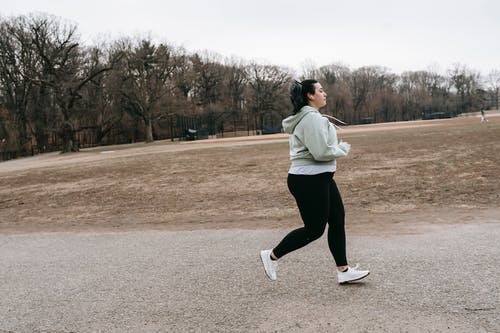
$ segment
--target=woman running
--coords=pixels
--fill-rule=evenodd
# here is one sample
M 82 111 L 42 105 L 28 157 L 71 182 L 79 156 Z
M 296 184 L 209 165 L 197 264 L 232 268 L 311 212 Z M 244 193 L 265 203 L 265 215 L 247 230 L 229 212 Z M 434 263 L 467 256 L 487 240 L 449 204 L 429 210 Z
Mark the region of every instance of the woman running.
M 306 245 L 322 236 L 328 222 L 328 245 L 336 263 L 337 269 L 338 282 L 342 284 L 359 280 L 369 275 L 370 271 L 349 267 L 346 257 L 346 241 L 344 223 L 345 214 L 342 199 L 333 177 L 336 170 L 336 158 L 347 156 L 351 146 L 346 142 L 338 142 L 335 127 L 319 111 L 326 103 L 327 95 L 320 83 L 315 80 L 305 80 L 300 83 L 296 81 L 291 87 L 290 96 L 294 109 L 292 115 L 283 120 L 283 127 L 286 133 L 290 133 L 290 154 L 291 166 L 288 173 L 287 183 L 290 191 L 296 201 L 304 226 L 289 233 L 275 248 L 261 251 L 260 255 L 267 275 L 271 280 L 276 280 L 278 260 L 285 255 Z

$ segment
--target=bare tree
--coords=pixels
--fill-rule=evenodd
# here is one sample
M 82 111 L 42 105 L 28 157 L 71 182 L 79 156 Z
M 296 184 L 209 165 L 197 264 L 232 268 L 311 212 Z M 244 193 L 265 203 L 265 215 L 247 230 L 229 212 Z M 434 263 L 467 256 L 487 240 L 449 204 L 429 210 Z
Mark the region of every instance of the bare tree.
M 479 90 L 480 75 L 477 71 L 473 71 L 466 66 L 461 64 L 454 64 L 448 71 L 449 80 L 452 86 L 456 91 L 459 98 L 459 103 L 457 103 L 457 113 L 467 112 L 471 110 L 474 106 L 474 100 L 477 98 L 473 95 Z
M 114 70 L 107 71 L 96 77 L 89 82 L 82 91 L 81 95 L 80 108 L 82 112 L 80 119 L 80 125 L 79 130 L 83 131 L 90 130 L 93 142 L 88 142 L 91 144 L 99 144 L 107 137 L 108 140 L 113 140 L 110 136 L 112 131 L 119 127 L 124 116 L 124 112 L 121 101 L 122 97 L 121 92 L 121 77 L 118 68 L 117 59 L 123 57 L 124 52 L 118 43 L 111 47 L 103 45 L 89 49 L 89 58 L 95 63 L 103 63 L 105 67 L 113 67 Z
M 222 94 L 223 72 L 224 66 L 218 61 L 218 55 L 207 53 L 203 55 L 198 54 L 194 54 L 192 58 L 194 71 L 196 76 L 195 79 L 196 84 L 195 91 L 195 98 L 197 99 L 197 103 L 203 107 L 205 107 L 211 104 L 216 104 L 220 101 Z
M 313 79 L 318 79 L 320 74 L 320 71 L 316 63 L 313 59 L 306 59 L 301 65 L 301 71 L 302 73 L 300 77 L 300 80 Z
M 254 117 L 254 124 L 256 128 L 262 130 L 264 126 L 264 118 L 267 117 L 273 120 L 273 114 L 278 118 L 282 117 L 286 110 L 290 109 L 287 91 L 287 85 L 291 80 L 290 75 L 286 72 L 276 66 L 253 64 L 249 66 L 249 84 L 250 90 L 249 107 Z
M 0 22 L 0 87 L 4 105 L 10 114 L 10 118 L 14 119 L 17 135 L 15 135 L 17 150 L 22 154 L 26 153 L 29 149 L 28 128 L 29 106 L 31 91 L 33 87 L 33 81 L 30 79 L 32 68 L 36 66 L 36 57 L 30 45 L 31 36 L 27 30 L 28 20 L 25 16 Z
M 319 67 L 317 79 L 322 83 L 324 88 L 327 93 L 327 104 L 325 113 L 334 115 L 338 118 L 348 122 L 352 122 L 352 117 L 353 101 L 349 85 L 351 72 L 348 67 L 339 63 Z
M 374 110 L 369 107 L 369 103 L 379 86 L 383 85 L 384 81 L 385 69 L 379 67 L 375 67 L 362 67 L 352 72 L 351 79 L 349 84 L 353 101 L 353 115 L 354 121 L 358 123 L 365 119 L 373 116 L 373 112 Z
M 237 129 L 237 121 L 242 115 L 244 103 L 244 94 L 248 79 L 247 74 L 243 65 L 234 63 L 229 66 L 226 74 L 227 80 L 227 90 L 229 102 L 229 112 L 232 118 L 233 122 L 233 128 L 235 132 Z
M 427 73 L 423 71 L 417 72 L 406 72 L 402 73 L 399 81 L 398 88 L 399 96 L 401 97 L 402 109 L 402 120 L 410 120 L 419 118 L 426 107 L 430 107 L 432 99 L 430 92 L 426 83 L 426 79 Z
M 174 84 L 182 97 L 183 97 L 185 101 L 192 101 L 194 93 L 196 83 L 195 82 L 195 74 L 193 62 L 191 58 L 184 52 L 180 52 L 177 56 L 176 65 L 174 69 Z
M 173 49 L 166 44 L 154 45 L 151 40 L 143 39 L 136 46 L 131 46 L 126 58 L 126 67 L 123 79 L 122 93 L 127 102 L 127 110 L 143 119 L 146 130 L 146 142 L 151 142 L 154 140 L 153 131 L 153 125 L 162 118 L 166 118 L 169 111 L 162 107 L 162 102 L 173 89 L 173 85 L 172 78 L 174 73 L 175 63 L 175 59 Z
M 112 69 L 112 64 L 104 67 L 100 59 L 84 48 L 80 47 L 78 37 L 76 33 L 76 26 L 64 23 L 52 17 L 44 16 L 34 16 L 31 20 L 29 26 L 32 37 L 32 43 L 41 69 L 30 78 L 42 90 L 50 89 L 50 93 L 54 101 L 53 111 L 58 112 L 59 124 L 58 134 L 62 141 L 62 152 L 78 151 L 79 149 L 75 134 L 78 130 L 79 117 L 77 105 L 82 98 L 81 92 L 86 85 L 103 73 Z M 94 49 L 94 53 L 99 51 Z
M 204 55 L 194 54 L 192 57 L 195 80 L 194 99 L 199 113 L 203 115 L 208 126 L 209 134 L 215 134 L 221 122 L 221 118 L 227 113 L 227 107 L 228 103 L 223 101 L 226 87 L 224 83 L 225 66 L 220 62 L 220 55 L 206 52 Z
M 494 103 L 492 103 L 498 111 L 500 109 L 499 102 L 500 79 L 500 70 L 492 70 L 487 76 L 486 80 L 488 88 L 493 96 L 494 96 Z

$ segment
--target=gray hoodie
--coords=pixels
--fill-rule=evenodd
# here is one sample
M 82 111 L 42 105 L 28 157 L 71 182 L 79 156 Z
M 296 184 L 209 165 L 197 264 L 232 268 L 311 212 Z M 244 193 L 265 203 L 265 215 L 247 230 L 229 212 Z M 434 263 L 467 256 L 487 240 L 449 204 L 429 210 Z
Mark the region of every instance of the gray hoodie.
M 290 158 L 292 166 L 317 165 L 335 165 L 335 159 L 339 157 L 347 156 L 349 149 L 349 145 L 345 143 L 338 143 L 336 131 L 334 126 L 314 108 L 309 106 L 303 106 L 299 112 L 284 119 L 282 123 L 285 132 L 290 134 L 289 140 L 290 146 Z

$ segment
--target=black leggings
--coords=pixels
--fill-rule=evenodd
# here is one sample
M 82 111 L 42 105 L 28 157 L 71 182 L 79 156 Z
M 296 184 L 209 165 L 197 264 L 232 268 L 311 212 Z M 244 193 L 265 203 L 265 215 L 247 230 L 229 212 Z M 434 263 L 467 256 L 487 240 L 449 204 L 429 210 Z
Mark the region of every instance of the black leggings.
M 297 175 L 289 174 L 287 179 L 288 187 L 291 193 L 295 197 L 304 225 L 304 227 L 291 231 L 273 250 L 274 255 L 279 258 L 291 252 L 300 248 L 321 237 L 324 232 L 327 223 L 329 224 L 328 235 L 328 244 L 337 266 L 342 266 L 347 265 L 346 254 L 346 241 L 344 225 L 344 220 L 345 216 L 343 203 L 339 191 L 333 178 L 333 173 L 328 172 L 315 175 Z

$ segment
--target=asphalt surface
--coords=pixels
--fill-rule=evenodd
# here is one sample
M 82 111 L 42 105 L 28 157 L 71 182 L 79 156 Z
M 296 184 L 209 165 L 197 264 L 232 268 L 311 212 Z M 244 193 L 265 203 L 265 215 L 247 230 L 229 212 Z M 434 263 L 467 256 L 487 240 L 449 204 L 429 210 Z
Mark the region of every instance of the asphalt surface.
M 275 245 L 288 230 L 208 230 L 177 232 L 157 231 L 102 233 L 43 233 L 0 235 L 0 332 L 500 332 L 500 220 L 477 224 L 427 226 L 423 232 L 408 234 L 348 235 L 348 255 L 352 263 L 358 262 L 373 272 L 364 282 L 350 285 L 337 285 L 333 261 L 329 254 L 325 236 L 314 243 L 283 258 L 280 262 L 277 282 L 271 282 L 265 277 L 259 257 L 259 250 Z

